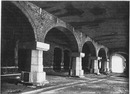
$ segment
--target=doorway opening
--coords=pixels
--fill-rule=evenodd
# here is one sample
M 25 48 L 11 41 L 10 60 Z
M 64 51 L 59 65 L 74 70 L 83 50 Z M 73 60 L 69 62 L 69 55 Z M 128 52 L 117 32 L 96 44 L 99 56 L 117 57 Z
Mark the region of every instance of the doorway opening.
M 50 49 L 48 51 L 44 52 L 43 53 L 43 60 L 44 70 L 47 74 L 56 75 L 65 76 L 69 75 L 70 65 L 71 65 L 70 62 L 71 64 L 70 58 L 71 60 L 70 54 L 71 52 L 75 52 L 79 49 L 78 48 L 77 42 L 74 36 L 71 32 L 71 31 L 68 30 L 64 28 L 60 27 L 61 28 L 57 27 L 59 28 L 53 28 L 50 30 L 49 31 L 46 35 L 45 39 L 45 43 L 51 44 L 50 45 Z
M 18 63 L 19 71 L 23 71 L 30 72 L 31 66 L 31 50 L 29 49 L 19 49 L 18 52 Z
M 64 64 L 64 69 L 65 71 L 69 71 L 70 69 L 70 64 L 71 66 L 70 62 L 71 64 L 70 59 L 70 52 L 68 50 L 64 50 L 64 62 L 63 60 Z
M 100 73 L 103 73 L 104 72 L 106 67 L 106 63 L 105 62 L 107 61 L 105 49 L 103 48 L 102 48 L 99 50 L 98 57 L 100 57 L 100 60 L 98 60 L 98 68 Z
M 124 57 L 120 55 L 119 55 L 115 54 L 117 55 L 113 55 L 111 59 L 112 67 L 112 72 L 115 73 L 123 73 L 126 67 L 126 65 L 125 61 L 126 61 Z
M 55 48 L 54 51 L 54 60 L 53 67 L 54 71 L 61 71 L 61 67 L 62 57 L 62 50 L 59 48 Z
M 96 53 L 94 45 L 93 46 L 92 42 L 89 41 L 87 42 L 83 45 L 82 52 L 85 53 L 85 57 L 82 58 L 82 67 L 84 71 L 84 73 L 90 73 L 90 71 L 93 67 L 93 60 L 94 62 L 93 58 L 96 57 Z

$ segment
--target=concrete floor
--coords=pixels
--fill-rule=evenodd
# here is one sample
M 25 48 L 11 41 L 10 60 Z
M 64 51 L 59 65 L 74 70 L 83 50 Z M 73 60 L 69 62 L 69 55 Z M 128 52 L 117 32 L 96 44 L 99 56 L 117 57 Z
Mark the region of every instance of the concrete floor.
M 42 87 L 24 86 L 20 84 L 16 85 L 7 83 L 3 83 L 2 86 L 2 94 L 35 94 L 121 94 L 128 94 L 129 92 L 129 88 L 128 90 L 129 84 L 129 79 L 125 77 L 123 77 L 119 74 L 103 75 L 87 74 L 86 73 L 84 78 L 79 78 L 64 76 L 57 76 L 47 75 L 47 80 L 48 78 L 49 83 Z M 11 92 L 11 89 L 12 91 L 14 90 L 18 92 Z

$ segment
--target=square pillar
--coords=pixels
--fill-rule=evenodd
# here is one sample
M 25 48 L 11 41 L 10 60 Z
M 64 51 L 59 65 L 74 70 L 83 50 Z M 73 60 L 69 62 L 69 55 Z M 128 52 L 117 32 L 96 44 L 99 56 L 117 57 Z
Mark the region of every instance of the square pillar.
M 102 69 L 101 67 L 102 71 L 102 72 L 106 72 L 107 62 L 107 60 L 106 59 L 102 59 Z
M 98 57 L 98 68 L 100 74 L 101 66 L 101 61 L 102 57 Z
M 37 46 L 36 50 L 32 50 L 31 53 L 31 72 L 29 74 L 29 82 L 35 84 L 33 85 L 41 86 L 49 82 L 46 80 L 46 72 L 43 71 L 43 51 L 45 51 L 49 50 L 49 45 L 44 43 L 37 42 Z
M 91 58 L 91 62 L 92 60 L 91 65 L 92 65 L 90 70 L 90 74 L 91 73 L 101 74 L 99 72 L 98 62 L 98 58 L 94 56 L 92 57 Z
M 71 73 L 72 71 L 71 75 L 73 76 L 84 77 L 84 71 L 82 69 L 82 57 L 86 56 L 85 55 L 84 53 L 72 53 L 72 58 L 73 56 L 72 61 L 72 68 Z
M 107 73 L 110 72 L 109 63 L 109 59 L 107 59 L 106 66 L 106 71 Z
M 107 66 L 107 61 L 104 61 L 104 71 L 102 72 L 106 72 Z
M 99 71 L 98 64 L 98 60 L 96 58 L 94 61 L 94 73 L 99 74 L 100 74 Z
M 43 72 L 43 63 L 42 65 L 43 61 L 43 51 L 39 50 L 32 50 L 31 55 L 31 71 L 29 75 L 29 82 L 34 83 L 32 84 L 40 85 L 44 84 L 45 81 L 46 83 L 46 74 L 47 73 Z

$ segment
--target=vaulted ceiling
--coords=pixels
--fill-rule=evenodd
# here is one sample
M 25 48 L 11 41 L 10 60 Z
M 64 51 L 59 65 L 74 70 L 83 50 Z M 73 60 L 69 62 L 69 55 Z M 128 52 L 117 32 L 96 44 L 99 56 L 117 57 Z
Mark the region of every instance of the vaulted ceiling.
M 112 51 L 123 51 L 128 52 L 129 30 L 129 2 L 127 1 L 31 1 L 31 2 L 45 10 L 50 13 L 54 15 L 73 26 L 76 29 L 82 32 L 83 32 L 94 40 L 100 44 L 104 45 L 110 49 Z

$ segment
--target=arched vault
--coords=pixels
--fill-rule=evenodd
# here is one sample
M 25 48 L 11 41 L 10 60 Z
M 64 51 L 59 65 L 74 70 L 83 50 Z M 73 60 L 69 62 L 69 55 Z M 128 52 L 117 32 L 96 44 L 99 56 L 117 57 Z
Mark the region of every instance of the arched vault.
M 77 45 L 78 45 L 77 48 L 79 52 L 79 50 L 80 40 L 78 36 L 78 33 L 76 33 L 73 27 L 66 23 L 54 16 L 45 11 L 33 4 L 29 2 L 15 2 L 17 1 L 13 2 L 16 6 L 20 8 L 22 11 L 28 18 L 34 30 L 35 37 L 35 41 L 42 42 L 46 41 L 45 40 L 46 35 L 52 28 L 56 28 L 63 32 L 64 33 L 71 38 L 72 38 L 72 42 L 74 40 Z
M 83 50 L 83 48 L 85 49 L 84 47 L 85 47 L 86 44 L 88 46 L 89 49 L 88 50 L 90 50 L 91 56 L 96 56 L 96 49 L 93 43 L 92 43 L 92 41 L 87 41 L 83 44 L 82 50 Z M 86 49 L 87 50 L 87 49 Z

